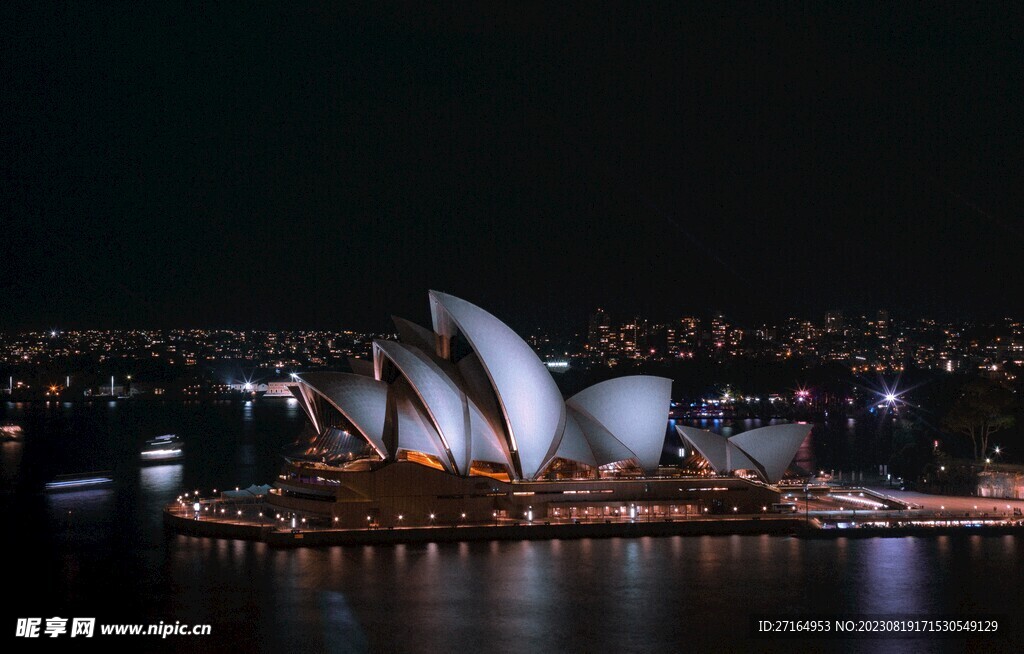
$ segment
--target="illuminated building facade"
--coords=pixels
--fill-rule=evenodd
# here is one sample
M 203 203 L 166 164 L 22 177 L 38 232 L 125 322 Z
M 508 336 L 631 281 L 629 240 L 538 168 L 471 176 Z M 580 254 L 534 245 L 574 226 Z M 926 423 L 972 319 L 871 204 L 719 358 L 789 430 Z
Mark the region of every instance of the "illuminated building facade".
M 670 407 L 671 379 L 642 375 L 625 376 L 601 382 L 564 400 L 549 371 L 530 346 L 501 321 L 477 306 L 448 294 L 430 291 L 431 329 L 396 317 L 399 341 L 373 341 L 373 366 L 362 373 L 316 372 L 295 374 L 291 390 L 309 419 L 312 434 L 287 452 L 288 461 L 269 499 L 281 509 L 330 515 L 339 526 L 418 524 L 442 522 L 536 519 L 596 519 L 638 513 L 643 516 L 667 516 L 749 510 L 776 501 L 778 492 L 765 484 L 745 479 L 678 478 L 658 475 Z

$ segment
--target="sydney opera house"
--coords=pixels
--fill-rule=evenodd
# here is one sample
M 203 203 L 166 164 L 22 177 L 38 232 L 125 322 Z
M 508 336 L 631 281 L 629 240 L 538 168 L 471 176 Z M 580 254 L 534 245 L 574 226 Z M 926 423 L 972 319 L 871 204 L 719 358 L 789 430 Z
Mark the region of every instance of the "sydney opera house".
M 678 433 L 706 459 L 716 474 L 685 476 L 659 467 L 669 423 L 671 380 L 652 376 L 625 376 L 598 383 L 566 399 L 533 349 L 505 324 L 478 306 L 447 294 L 430 291 L 431 329 L 395 317 L 399 341 L 375 341 L 372 361 L 353 361 L 353 372 L 312 372 L 295 375 L 291 390 L 309 420 L 308 432 L 286 455 L 286 464 L 268 498 L 279 510 L 318 516 L 342 527 L 472 523 L 536 520 L 668 519 L 705 514 L 759 512 L 778 500 L 777 484 L 810 429 L 809 425 L 783 425 L 753 430 L 729 439 L 702 430 L 679 426 Z

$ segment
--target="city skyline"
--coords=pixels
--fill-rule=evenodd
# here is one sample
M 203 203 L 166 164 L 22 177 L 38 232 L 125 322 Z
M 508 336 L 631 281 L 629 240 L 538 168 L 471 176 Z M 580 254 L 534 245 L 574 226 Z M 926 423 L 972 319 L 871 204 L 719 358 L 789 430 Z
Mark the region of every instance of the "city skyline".
M 1018 313 L 993 309 L 986 315 L 956 317 L 943 314 L 896 311 L 880 306 L 857 308 L 829 306 L 819 311 L 784 311 L 780 306 L 774 316 L 755 316 L 750 318 L 724 311 L 714 305 L 681 307 L 662 306 L 651 313 L 630 308 L 606 311 L 606 307 L 615 307 L 616 303 L 607 299 L 588 307 L 579 306 L 572 311 L 562 311 L 555 317 L 541 316 L 531 322 L 537 311 L 524 312 L 530 319 L 521 316 L 510 318 L 510 322 L 528 332 L 540 330 L 562 335 L 576 333 L 585 337 L 588 322 L 595 312 L 605 312 L 621 321 L 642 320 L 656 324 L 664 324 L 685 319 L 710 320 L 719 317 L 748 329 L 780 325 L 788 321 L 806 321 L 826 326 L 831 313 L 847 320 L 867 320 L 880 313 L 888 313 L 893 320 L 906 323 L 920 321 L 951 325 L 996 325 L 1002 323 L 1013 324 L 1021 321 Z M 242 325 L 235 321 L 188 324 L 183 323 L 160 325 L 139 323 L 122 326 L 58 321 L 35 321 L 22 327 L 0 328 L 0 334 L 48 334 L 52 332 L 130 332 L 134 331 L 191 332 L 323 332 L 377 334 L 393 331 L 392 314 L 383 314 L 376 319 L 359 324 L 346 322 L 343 318 L 319 324 L 277 326 L 272 324 Z M 430 315 L 418 317 L 428 319 Z
M 567 331 L 536 328 L 527 332 L 525 339 L 538 354 L 559 367 L 607 365 L 646 361 L 683 361 L 696 357 L 720 362 L 729 359 L 802 361 L 808 366 L 838 361 L 856 371 L 902 371 L 906 365 L 958 373 L 977 368 L 1004 374 L 1024 364 L 1024 321 L 1009 318 L 989 323 L 937 321 L 925 318 L 899 320 L 883 309 L 869 315 L 829 311 L 815 321 L 792 317 L 781 322 L 750 325 L 733 322 L 720 313 L 693 314 L 658 323 L 641 316 L 618 318 L 599 308 L 591 313 L 587 322 Z M 215 365 L 221 362 L 247 363 L 256 369 L 273 368 L 294 370 L 338 367 L 353 358 L 366 360 L 372 356 L 371 342 L 376 338 L 395 339 L 400 329 L 392 328 L 370 332 L 348 329 L 318 330 L 158 329 L 105 330 L 47 330 L 0 334 L 0 369 L 17 370 L 66 362 L 106 364 L 139 360 L 168 368 Z

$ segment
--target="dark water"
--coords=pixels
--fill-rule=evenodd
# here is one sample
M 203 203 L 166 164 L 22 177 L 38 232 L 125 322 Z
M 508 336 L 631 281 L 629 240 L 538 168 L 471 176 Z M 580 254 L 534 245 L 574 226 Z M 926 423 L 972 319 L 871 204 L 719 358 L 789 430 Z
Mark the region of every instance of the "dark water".
M 2 445 L 4 565 L 29 572 L 33 581 L 27 585 L 5 584 L 5 637 L 13 636 L 16 617 L 97 617 L 100 622 L 164 622 L 211 623 L 212 637 L 120 637 L 133 650 L 304 652 L 335 651 L 439 652 L 484 650 L 493 652 L 832 651 L 895 652 L 1017 651 L 1018 630 L 1002 638 L 886 640 L 753 640 L 748 632 L 750 615 L 955 614 L 995 613 L 1014 623 L 1024 606 L 1024 540 L 1013 537 L 953 537 L 817 541 L 765 536 L 625 539 L 276 550 L 254 543 L 200 539 L 164 534 L 158 509 L 185 489 L 239 486 L 270 480 L 279 467 L 276 452 L 302 429 L 302 413 L 284 400 L 254 404 L 5 405 L 2 418 L 16 420 L 25 427 L 25 443 Z M 36 483 L 54 473 L 113 468 L 117 483 L 113 489 L 54 495 L 34 493 Z M 134 460 L 141 440 L 165 432 L 178 432 L 187 442 L 187 458 L 183 464 L 140 468 Z M 20 640 L 16 652 L 47 644 Z

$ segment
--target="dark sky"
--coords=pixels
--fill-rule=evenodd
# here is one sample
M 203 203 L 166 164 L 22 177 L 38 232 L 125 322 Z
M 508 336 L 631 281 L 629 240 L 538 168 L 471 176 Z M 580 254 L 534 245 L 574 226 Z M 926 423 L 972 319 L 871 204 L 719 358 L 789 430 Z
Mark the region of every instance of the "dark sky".
M 949 6 L 849 3 L 734 3 L 508 4 L 498 11 L 475 3 L 444 3 L 438 11 L 379 3 L 319 9 L 287 3 L 45 3 L 4 3 L 0 20 L 0 329 L 188 326 L 384 328 L 391 312 L 425 322 L 428 287 L 459 294 L 522 329 L 537 324 L 582 324 L 592 306 L 662 318 L 719 308 L 741 322 L 818 313 L 832 307 L 891 310 L 901 316 L 995 317 L 1024 314 L 1022 201 L 1024 197 L 1024 39 L 1016 3 Z

